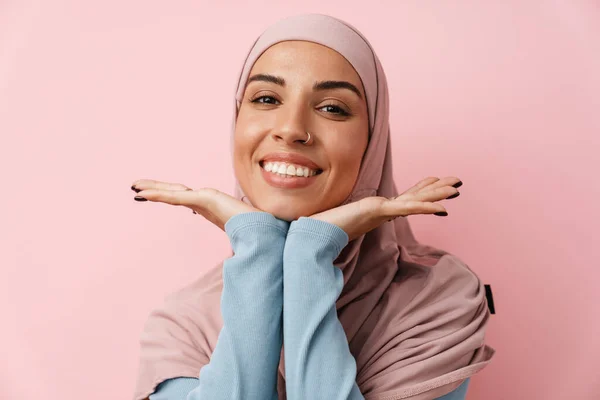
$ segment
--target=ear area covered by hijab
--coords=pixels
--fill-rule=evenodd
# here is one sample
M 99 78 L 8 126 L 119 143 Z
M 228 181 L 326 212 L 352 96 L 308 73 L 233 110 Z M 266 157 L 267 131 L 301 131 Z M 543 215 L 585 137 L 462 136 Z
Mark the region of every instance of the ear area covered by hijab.
M 485 330 L 490 316 L 484 285 L 475 273 L 457 257 L 445 251 L 418 242 L 414 237 L 407 218 L 398 218 L 348 243 L 334 263 L 344 273 L 344 288 L 337 302 L 338 317 L 347 335 L 349 346 L 357 365 L 357 382 L 366 400 L 430 400 L 448 393 L 489 364 L 496 350 L 485 344 Z M 285 18 L 270 26 L 254 43 L 247 56 L 239 76 L 233 113 L 232 138 L 236 116 L 251 67 L 263 52 L 276 43 L 287 40 L 305 40 L 321 44 L 338 52 L 350 62 L 361 78 L 366 94 L 371 135 L 354 190 L 345 202 L 352 202 L 368 196 L 396 197 L 398 193 L 393 179 L 390 135 L 388 86 L 382 66 L 368 41 L 356 28 L 336 18 L 320 14 L 305 14 Z M 201 368 L 209 362 L 222 324 L 220 312 L 220 295 L 222 288 L 221 263 L 209 269 L 204 275 L 167 298 L 165 305 L 151 313 L 142 333 L 139 368 L 134 400 L 144 399 L 164 380 L 177 377 L 197 377 Z M 279 399 L 286 399 L 284 362 L 279 362 Z M 249 202 L 236 181 L 235 196 Z

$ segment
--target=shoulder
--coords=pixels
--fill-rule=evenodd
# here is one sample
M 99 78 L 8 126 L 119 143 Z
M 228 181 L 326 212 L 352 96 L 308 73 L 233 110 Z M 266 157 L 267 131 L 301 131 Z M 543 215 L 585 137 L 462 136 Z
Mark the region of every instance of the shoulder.
M 139 366 L 135 391 L 137 399 L 142 399 L 154 391 L 156 386 L 167 379 L 178 377 L 197 377 L 201 368 L 208 363 L 222 325 L 219 303 L 222 286 L 219 268 L 214 268 L 190 284 L 167 296 L 163 304 L 152 311 L 147 318 L 140 336 Z
M 366 345 L 360 351 L 359 361 L 365 360 L 365 368 L 358 373 L 366 393 L 388 393 L 401 394 L 416 393 L 466 379 L 487 365 L 495 351 L 485 344 L 485 332 L 489 317 L 484 285 L 476 273 L 458 257 L 445 252 L 433 253 L 429 249 L 420 256 L 409 255 L 403 252 L 403 257 L 398 266 L 398 272 L 379 303 L 377 312 L 373 313 L 379 319 L 369 325 L 380 328 L 371 331 Z
M 395 277 L 383 297 L 394 297 L 394 309 L 402 314 L 408 310 L 412 311 L 430 309 L 443 309 L 447 311 L 452 309 L 477 310 L 487 305 L 484 285 L 478 274 L 461 259 L 455 255 L 439 250 L 418 254 L 408 254 L 404 249 L 398 262 L 398 269 Z
M 212 268 L 194 281 L 178 290 L 168 295 L 162 305 L 151 311 L 145 323 L 141 337 L 142 346 L 149 341 L 154 341 L 154 345 L 173 346 L 176 342 L 181 346 L 194 346 L 198 349 L 210 349 L 210 343 L 203 341 L 203 337 L 210 336 L 221 329 L 222 321 L 219 308 L 222 289 L 222 281 L 221 268 Z M 160 343 L 155 341 L 160 338 Z

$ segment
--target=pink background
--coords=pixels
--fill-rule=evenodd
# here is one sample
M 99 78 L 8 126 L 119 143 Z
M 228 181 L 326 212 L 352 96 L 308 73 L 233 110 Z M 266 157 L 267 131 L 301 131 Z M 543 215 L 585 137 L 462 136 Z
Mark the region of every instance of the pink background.
M 457 175 L 465 181 L 461 198 L 446 203 L 450 217 L 411 216 L 419 240 L 448 249 L 463 258 L 493 290 L 497 313 L 491 317 L 487 340 L 498 352 L 491 365 L 473 378 L 468 399 L 504 400 L 509 399 L 597 399 L 600 395 L 599 248 L 598 163 L 600 124 L 600 6 L 593 1 L 465 2 L 458 4 L 416 1 L 296 1 L 294 6 L 274 2 L 130 1 L 51 1 L 5 0 L 0 3 L 0 133 L 1 212 L 0 347 L 0 399 L 127 399 L 132 395 L 137 366 L 138 338 L 148 313 L 174 291 L 227 255 L 227 237 L 187 209 L 133 201 L 130 184 L 141 177 L 184 183 L 192 187 L 211 186 L 231 193 L 233 182 L 228 143 L 233 89 L 241 63 L 254 38 L 270 23 L 283 16 L 303 12 L 331 13 L 355 25 L 370 39 L 384 65 L 390 83 L 395 175 L 401 190 L 427 175 Z

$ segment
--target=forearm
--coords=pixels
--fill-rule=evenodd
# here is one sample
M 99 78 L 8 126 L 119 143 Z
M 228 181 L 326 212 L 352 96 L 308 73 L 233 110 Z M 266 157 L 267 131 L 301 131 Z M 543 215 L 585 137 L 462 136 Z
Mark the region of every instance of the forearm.
M 333 262 L 348 241 L 348 237 L 343 230 L 334 225 L 309 218 L 303 218 L 291 224 L 286 241 L 283 255 L 284 297 L 284 321 L 286 384 L 286 391 L 289 399 L 364 399 L 356 383 L 356 363 L 350 352 L 346 336 L 342 326 L 337 317 L 336 302 L 343 287 L 343 276 L 341 270 L 334 266 Z
M 189 394 L 188 400 L 225 399 L 276 399 L 277 370 L 282 343 L 282 261 L 284 244 L 289 224 L 266 213 L 254 212 L 235 216 L 228 221 L 225 227 L 234 251 L 234 256 L 224 262 L 223 271 L 223 291 L 221 299 L 221 308 L 223 319 L 223 326 L 209 364 L 203 367 L 199 375 L 198 387 Z

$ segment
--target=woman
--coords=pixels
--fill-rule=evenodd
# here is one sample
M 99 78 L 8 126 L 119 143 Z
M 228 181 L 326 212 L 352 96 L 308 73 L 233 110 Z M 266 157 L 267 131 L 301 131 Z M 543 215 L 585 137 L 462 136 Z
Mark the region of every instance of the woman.
M 287 18 L 270 27 L 258 38 L 245 61 L 237 87 L 233 135 L 233 160 L 237 183 L 235 198 L 211 189 L 193 190 L 183 185 L 146 180 L 135 181 L 136 200 L 187 206 L 227 232 L 235 255 L 168 299 L 164 307 L 151 313 L 141 338 L 140 366 L 135 399 L 291 399 L 463 399 L 469 378 L 488 364 L 495 351 L 484 343 L 484 332 L 489 316 L 483 286 L 477 276 L 454 255 L 416 242 L 405 216 L 417 214 L 448 215 L 440 200 L 458 197 L 459 178 L 426 178 L 399 195 L 393 181 L 389 131 L 388 88 L 381 64 L 367 40 L 351 25 L 328 16 L 313 14 Z

